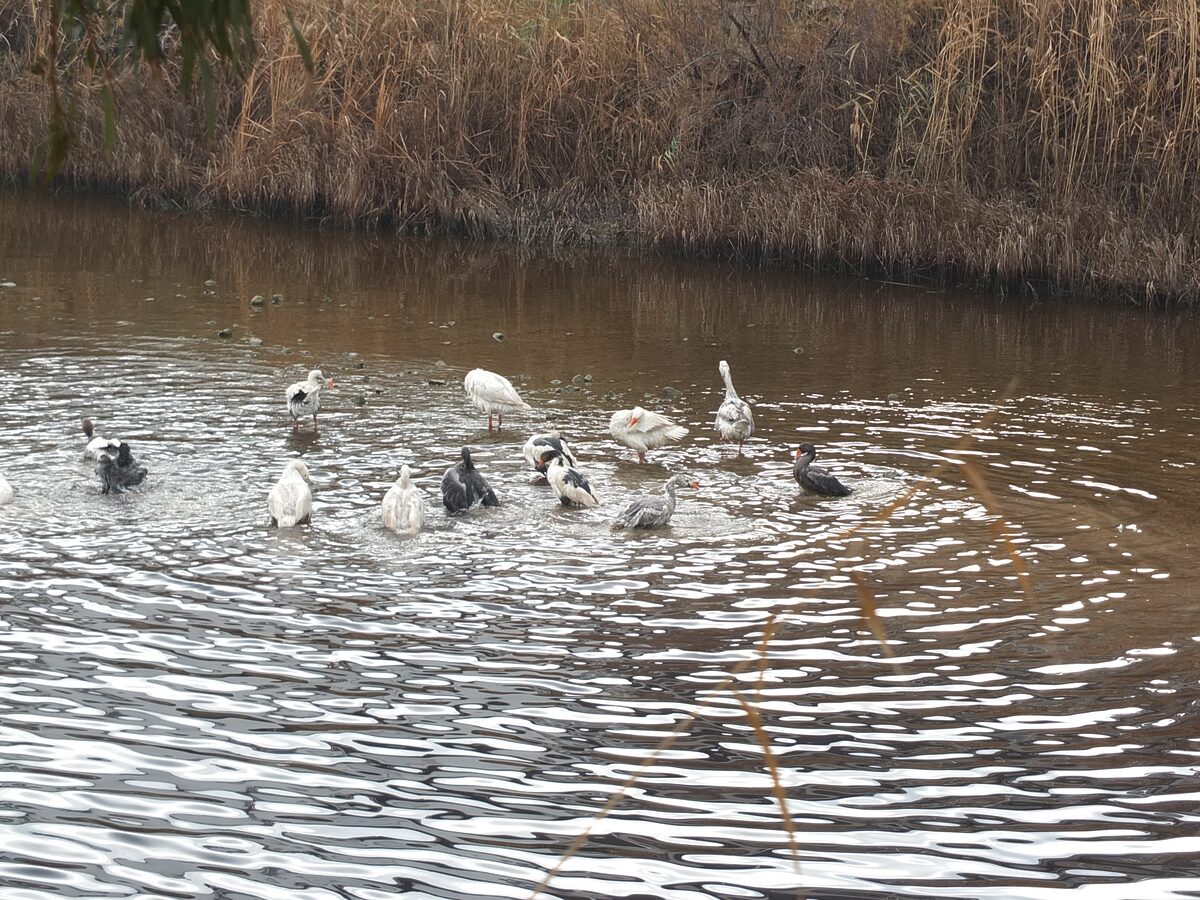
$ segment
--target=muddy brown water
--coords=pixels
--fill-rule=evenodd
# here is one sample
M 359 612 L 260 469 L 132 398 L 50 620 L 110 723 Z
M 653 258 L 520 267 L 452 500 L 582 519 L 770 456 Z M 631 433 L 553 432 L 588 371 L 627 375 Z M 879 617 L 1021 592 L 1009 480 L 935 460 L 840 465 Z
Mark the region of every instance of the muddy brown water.
M 133 212 L 113 202 L 4 193 L 0 243 L 0 468 L 17 495 L 0 513 L 0 879 L 3 897 L 525 898 L 616 788 L 675 727 L 683 730 L 543 894 L 554 898 L 1003 898 L 1200 896 L 1197 554 L 1200 346 L 1192 317 L 1013 301 L 856 280 L 753 273 L 713 265 L 355 235 L 230 218 Z M 567 434 L 604 504 L 595 510 L 565 511 L 522 469 L 521 443 L 547 425 Z M 1037 593 L 1026 592 L 952 449 L 1016 376 L 1016 391 L 971 450 L 999 500 Z M 142 490 L 106 498 L 81 454 L 80 415 L 127 439 L 152 473 Z M 639 467 L 605 432 L 611 411 L 639 404 L 668 412 L 692 432 Z M 461 377 L 475 365 L 510 375 L 535 409 L 492 435 L 462 397 Z M 613 533 L 610 516 L 675 470 L 698 478 L 667 531 Z M 264 498 L 286 459 L 302 456 L 314 475 L 315 515 L 310 529 L 269 529 Z M 503 506 L 452 519 L 437 505 L 440 474 L 468 443 Z M 428 530 L 405 542 L 381 528 L 377 504 L 407 462 L 431 505 Z M 723 357 L 756 414 L 757 432 L 740 459 L 711 432 Z M 292 435 L 281 392 L 317 362 L 336 377 L 317 434 Z M 725 676 L 742 668 L 733 685 L 760 711 L 795 824 L 801 867 L 796 873 L 761 749 Z M 800 496 L 790 474 L 792 450 L 805 439 L 855 492 L 837 501 Z M 874 592 L 893 660 L 861 620 L 855 571 Z M 942 461 L 951 463 L 885 523 L 872 518 Z M 775 627 L 761 684 L 757 654 L 768 621 Z

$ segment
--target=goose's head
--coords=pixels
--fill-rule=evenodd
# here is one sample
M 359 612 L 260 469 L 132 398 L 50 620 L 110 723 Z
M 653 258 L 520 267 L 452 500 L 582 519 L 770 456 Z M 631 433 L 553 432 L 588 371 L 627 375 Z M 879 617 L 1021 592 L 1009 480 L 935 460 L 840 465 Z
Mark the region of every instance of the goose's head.
M 411 472 L 408 464 L 403 464 L 397 482 L 402 488 L 407 488 L 411 486 Z
M 568 465 L 562 454 L 557 451 L 553 451 L 545 456 L 542 461 L 541 470 L 545 471 L 554 466 L 565 467 Z
M 90 417 L 84 417 L 81 424 L 83 432 L 89 440 L 93 437 L 94 431 L 94 426 Z
M 315 389 L 319 389 L 323 387 L 331 389 L 334 387 L 334 381 L 331 376 L 327 376 L 323 368 L 321 369 L 315 369 L 310 371 L 307 379 L 310 386 Z
M 468 470 L 474 468 L 471 456 L 471 449 L 465 445 L 461 450 L 462 463 L 465 469 Z
M 719 372 L 725 379 L 729 379 L 730 375 L 730 369 L 727 361 L 721 360 L 719 363 Z
M 691 475 L 681 473 L 673 475 L 668 484 L 674 487 L 682 487 L 694 489 L 698 489 L 700 485 L 698 481 Z
M 812 458 L 816 458 L 816 450 L 813 444 L 805 442 L 800 445 L 795 454 L 795 458 L 799 459 L 805 456 L 808 456 Z
M 639 406 L 634 408 L 630 411 L 630 416 L 628 422 L 628 426 L 631 427 L 635 426 L 638 422 L 645 414 L 645 410 Z
M 131 450 L 127 442 L 122 441 L 119 445 L 118 449 L 117 462 L 119 466 L 126 467 L 132 463 L 132 457 Z
M 294 474 L 300 477 L 303 481 L 308 482 L 310 481 L 309 471 L 305 463 L 299 460 L 292 460 L 285 466 L 283 474 L 286 476 L 290 474 Z

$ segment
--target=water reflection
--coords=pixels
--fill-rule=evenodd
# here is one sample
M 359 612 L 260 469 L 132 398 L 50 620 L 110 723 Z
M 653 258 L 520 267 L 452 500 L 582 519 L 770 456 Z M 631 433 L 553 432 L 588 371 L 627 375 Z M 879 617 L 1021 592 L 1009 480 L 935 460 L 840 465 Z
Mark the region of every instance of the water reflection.
M 1047 897 L 1068 889 L 1175 898 L 1200 890 L 1193 840 L 1197 632 L 1191 625 L 1197 341 L 1191 320 L 1056 305 L 1028 307 L 859 281 L 833 281 L 588 253 L 559 255 L 325 233 L 256 222 L 143 215 L 103 203 L 8 197 L 0 245 L 0 345 L 0 465 L 19 495 L 0 515 L 0 797 L 0 883 L 15 896 L 524 897 L 615 788 L 676 724 L 700 713 L 549 890 L 550 897 L 778 897 L 800 885 L 809 897 Z M 1039 594 L 1028 598 L 955 463 L 884 525 L 869 519 L 947 455 L 1015 373 L 1021 389 L 971 451 L 1001 498 Z M 605 505 L 566 512 L 522 470 L 520 447 L 529 429 L 562 427 Z M 82 413 L 133 443 L 152 472 L 145 489 L 121 498 L 99 497 L 77 427 Z M 667 410 L 693 433 L 640 468 L 605 435 L 610 411 L 636 403 Z M 672 529 L 642 536 L 611 532 L 608 516 L 685 465 L 704 485 L 681 502 Z M 477 364 L 510 374 L 537 412 L 490 436 L 460 394 L 461 375 Z M 796 878 L 756 737 L 723 680 L 741 664 L 737 687 L 758 699 L 798 827 L 804 869 Z M 468 442 L 504 505 L 460 520 L 441 515 L 437 481 Z M 264 499 L 285 459 L 302 455 L 313 474 L 314 526 L 289 533 L 268 528 Z M 431 500 L 431 527 L 414 541 L 397 541 L 378 524 L 377 503 L 405 461 Z M 281 390 L 317 362 L 337 374 L 318 436 L 292 436 Z M 759 429 L 739 460 L 710 433 L 726 357 Z M 791 450 L 805 438 L 856 492 L 839 501 L 800 497 L 790 477 Z M 870 583 L 895 656 L 889 663 L 861 619 L 851 567 Z M 779 623 L 761 687 L 755 657 L 769 615 Z M 277 293 L 283 302 L 251 308 L 250 295 Z

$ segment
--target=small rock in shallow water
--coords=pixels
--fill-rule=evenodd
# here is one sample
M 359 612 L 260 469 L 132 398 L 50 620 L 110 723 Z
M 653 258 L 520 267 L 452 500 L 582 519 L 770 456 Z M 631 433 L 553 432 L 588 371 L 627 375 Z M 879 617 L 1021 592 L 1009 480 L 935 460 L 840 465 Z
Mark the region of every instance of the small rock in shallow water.
M 284 298 L 282 294 L 276 293 L 271 296 L 271 303 L 277 305 L 282 303 Z
M 261 306 L 265 304 L 265 298 L 261 295 L 255 295 L 249 301 L 250 305 L 256 307 Z
M 557 386 L 562 384 L 562 381 L 559 379 L 554 379 L 550 382 L 552 386 Z
M 232 328 L 226 328 L 218 330 L 217 334 L 218 338 L 230 338 L 232 335 Z
M 573 384 L 580 387 L 586 383 L 590 379 L 584 378 L 586 377 L 580 374 L 573 376 L 572 381 Z
M 493 340 L 500 342 L 505 341 L 506 335 L 502 332 L 495 332 L 492 336 Z
M 251 337 L 247 338 L 247 343 L 252 346 L 261 346 L 263 343 L 263 339 L 256 336 Z
M 363 369 L 365 365 L 363 362 L 359 361 L 360 362 L 355 362 L 353 368 L 358 369 Z
M 427 383 L 432 386 L 445 386 L 447 383 L 447 379 L 433 378 L 427 379 Z
M 446 367 L 446 364 L 444 360 L 439 359 L 434 362 L 435 367 Z
M 356 395 L 353 401 L 355 405 L 360 406 L 365 405 L 367 401 L 365 395 Z
M 682 396 L 682 391 L 670 386 L 663 388 L 662 393 L 663 397 L 670 399 L 675 399 Z
M 901 399 L 900 395 L 896 393 L 888 393 L 887 398 L 888 402 L 899 402 Z
M 204 282 L 204 287 L 212 288 L 217 286 L 217 282 L 213 279 L 209 279 Z

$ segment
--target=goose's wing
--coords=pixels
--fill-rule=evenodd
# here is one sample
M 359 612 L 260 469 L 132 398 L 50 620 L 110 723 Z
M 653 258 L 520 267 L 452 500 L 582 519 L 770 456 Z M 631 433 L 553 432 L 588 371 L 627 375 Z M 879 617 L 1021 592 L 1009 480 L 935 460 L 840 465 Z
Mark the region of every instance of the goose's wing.
M 285 398 L 290 403 L 303 403 L 307 396 L 307 381 L 301 381 L 293 384 L 288 387 L 285 392 Z
M 302 523 L 311 516 L 311 492 L 305 482 L 298 477 L 283 476 L 273 487 L 268 496 L 268 509 L 272 517 L 278 525 L 285 527 Z
M 619 515 L 615 523 L 617 527 L 642 528 L 661 524 L 665 519 L 665 503 L 661 498 L 649 497 L 634 501 Z
M 718 410 L 718 418 L 732 424 L 740 422 L 752 422 L 752 412 L 748 404 L 739 398 L 725 398 Z
M 840 482 L 835 476 L 821 468 L 810 466 L 807 472 L 808 479 L 818 488 L 820 492 L 829 496 L 846 496 L 850 493 L 850 489 Z
M 468 509 L 472 502 L 467 485 L 458 465 L 449 467 L 444 474 L 441 485 L 443 503 L 447 510 L 453 513 Z
M 659 413 L 650 411 L 645 411 L 638 419 L 637 423 L 632 426 L 631 430 L 637 432 L 649 432 L 664 428 L 677 427 L 671 419 Z
M 498 507 L 500 504 L 494 492 L 490 487 L 486 480 L 478 470 L 475 470 L 470 473 L 471 479 L 471 491 L 477 502 L 481 501 L 483 506 L 488 507 Z
M 393 485 L 383 499 L 383 522 L 386 527 L 401 533 L 416 533 L 423 526 L 425 518 L 425 507 L 424 498 L 419 489 L 412 487 L 406 491 L 398 485 Z
M 578 463 L 576 458 L 573 453 L 566 440 L 559 438 L 555 438 L 558 448 L 563 455 L 565 460 L 571 468 L 577 467 Z
M 675 423 L 674 421 L 667 417 L 655 412 L 646 411 L 632 428 L 634 432 L 650 435 L 663 440 L 678 441 L 688 434 L 688 429 Z
M 496 373 L 479 369 L 470 371 L 464 381 L 464 387 L 467 393 L 490 403 L 510 405 L 526 409 L 530 409 L 529 405 L 521 398 L 508 379 Z
M 580 471 L 574 468 L 567 468 L 564 479 L 565 483 L 590 495 L 595 499 L 595 495 L 588 481 Z

